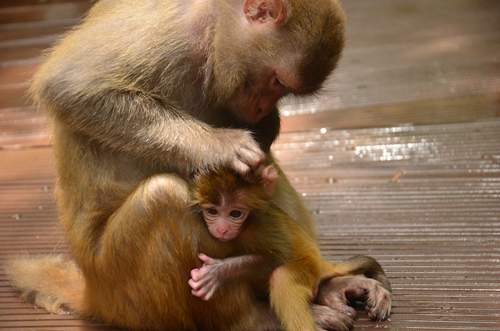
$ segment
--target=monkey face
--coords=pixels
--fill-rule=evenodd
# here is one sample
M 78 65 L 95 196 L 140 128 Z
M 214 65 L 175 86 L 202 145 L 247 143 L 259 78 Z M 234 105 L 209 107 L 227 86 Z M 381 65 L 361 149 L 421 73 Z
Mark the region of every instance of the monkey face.
M 296 83 L 291 79 L 292 75 L 287 73 L 287 71 L 283 69 L 278 70 L 274 68 L 265 68 L 249 74 L 246 81 L 236 90 L 230 99 L 228 106 L 232 113 L 242 120 L 248 123 L 256 123 L 266 116 L 275 108 L 278 101 L 286 95 L 294 91 L 293 87 Z
M 243 228 L 243 225 L 248 215 L 249 211 L 247 208 L 240 206 L 227 205 L 219 206 L 208 204 L 203 204 L 202 206 L 203 215 L 209 231 L 213 236 L 222 241 L 228 241 L 237 237 Z

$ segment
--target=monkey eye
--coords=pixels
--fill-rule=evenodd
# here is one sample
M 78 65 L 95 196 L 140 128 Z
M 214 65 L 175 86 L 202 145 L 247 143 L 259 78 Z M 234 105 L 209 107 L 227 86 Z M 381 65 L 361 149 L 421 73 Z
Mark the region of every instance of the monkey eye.
M 243 212 L 239 210 L 233 210 L 230 212 L 230 216 L 233 218 L 237 219 L 242 217 L 243 216 Z
M 207 208 L 206 211 L 208 214 L 214 216 L 218 214 L 218 211 L 214 208 Z

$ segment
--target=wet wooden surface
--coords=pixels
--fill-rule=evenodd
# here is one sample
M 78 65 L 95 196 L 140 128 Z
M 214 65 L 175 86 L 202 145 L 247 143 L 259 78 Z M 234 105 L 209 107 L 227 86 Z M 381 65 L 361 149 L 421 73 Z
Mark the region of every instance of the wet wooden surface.
M 373 323 L 361 311 L 355 330 L 387 329 L 500 331 L 500 2 L 488 0 L 344 0 L 343 5 L 348 15 L 347 46 L 339 68 L 320 96 L 306 102 L 290 100 L 282 105 L 284 129 L 274 150 L 294 185 L 303 196 L 316 221 L 322 250 L 326 259 L 337 261 L 358 254 L 370 254 L 382 263 L 393 285 L 395 299 L 393 313 L 389 321 Z M 9 255 L 26 251 L 32 253 L 67 252 L 64 236 L 57 223 L 53 193 L 54 182 L 53 157 L 43 113 L 30 105 L 25 96 L 26 83 L 40 62 L 41 51 L 50 45 L 91 6 L 87 1 L 63 1 L 3 0 L 0 7 L 0 329 L 25 330 L 84 330 L 111 329 L 73 315 L 52 315 L 21 301 L 10 287 L 2 270 L 2 264 Z

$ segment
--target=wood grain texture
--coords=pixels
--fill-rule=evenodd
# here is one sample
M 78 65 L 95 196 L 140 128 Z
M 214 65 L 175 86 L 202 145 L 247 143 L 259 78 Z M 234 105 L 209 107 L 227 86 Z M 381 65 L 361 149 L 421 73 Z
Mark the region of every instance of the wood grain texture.
M 336 262 L 357 254 L 368 254 L 378 259 L 386 270 L 393 286 L 395 298 L 393 313 L 389 321 L 374 323 L 361 311 L 354 330 L 461 330 L 500 331 L 500 2 L 484 0 L 343 0 L 343 6 L 348 14 L 347 47 L 338 70 L 318 97 L 307 101 L 287 100 L 282 103 L 283 132 L 273 149 L 290 179 L 304 199 L 315 219 L 322 251 L 326 259 Z M 40 54 L 91 7 L 89 1 L 17 0 L 0 3 L 0 330 L 117 330 L 73 315 L 53 315 L 21 301 L 6 279 L 2 266 L 9 256 L 20 253 L 68 252 L 64 235 L 58 224 L 53 192 L 54 182 L 53 154 L 43 112 L 31 106 L 25 92 L 30 77 L 41 61 Z

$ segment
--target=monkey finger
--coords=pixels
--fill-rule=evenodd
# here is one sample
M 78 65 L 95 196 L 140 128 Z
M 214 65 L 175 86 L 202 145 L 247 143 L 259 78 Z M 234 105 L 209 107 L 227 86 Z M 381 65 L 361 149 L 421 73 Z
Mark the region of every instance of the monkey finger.
M 204 277 L 199 273 L 194 276 L 188 280 L 188 284 L 194 289 L 198 289 L 203 287 L 206 286 L 207 281 L 210 281 L 210 279 L 207 280 L 206 277 Z
M 251 168 L 245 163 L 238 159 L 235 159 L 230 166 L 235 171 L 240 175 L 247 180 L 251 179 L 252 178 L 251 174 L 252 176 Z
M 357 297 L 352 295 L 352 292 L 358 292 L 355 294 L 363 296 L 365 292 L 364 287 L 360 286 L 358 276 L 343 276 L 332 278 L 326 281 L 319 287 L 316 299 L 317 303 L 324 305 L 348 315 L 354 318 L 356 317 L 356 310 L 350 306 L 348 302 L 348 292 L 350 296 Z
M 388 318 L 390 313 L 391 303 L 391 293 L 384 288 L 378 284 L 378 282 L 372 279 L 367 279 L 366 286 L 364 289 L 364 294 L 361 294 L 362 290 L 358 288 L 354 290 L 352 289 L 348 292 L 346 292 L 346 297 L 353 299 L 360 299 L 365 301 L 365 309 L 367 313 L 369 318 L 373 320 L 384 320 Z
M 256 172 L 259 168 L 264 162 L 266 158 L 266 157 L 265 153 L 260 150 L 259 148 L 251 149 L 245 148 L 247 149 L 240 149 L 237 153 L 238 159 L 248 166 L 252 172 Z
M 203 283 L 197 282 L 191 282 L 190 280 L 190 285 L 192 289 L 191 292 L 193 295 L 198 297 L 206 301 L 210 300 L 218 287 L 218 283 L 214 282 Z
M 212 298 L 215 291 L 215 288 L 212 288 L 208 290 L 202 297 L 203 300 L 207 301 L 211 299 Z
M 240 147 L 238 151 L 238 155 L 243 158 L 249 160 L 261 160 L 265 159 L 265 153 L 262 151 L 257 143 L 251 142 L 254 144 L 241 144 Z
M 318 331 L 332 330 L 343 331 L 347 331 L 351 329 L 354 323 L 354 319 L 352 317 L 330 308 L 329 307 L 313 304 L 311 307 L 311 311 L 313 315 Z
M 245 177 L 253 170 L 255 170 L 263 163 L 266 158 L 266 154 L 261 150 L 259 145 L 250 132 L 244 130 L 226 129 L 221 129 L 221 138 L 220 143 L 226 153 L 225 158 L 225 163 L 239 174 Z
M 252 173 L 256 173 L 265 160 L 265 156 L 263 155 L 253 159 L 248 164 L 252 172 Z
M 202 284 L 205 283 L 210 280 L 213 276 L 210 271 L 206 268 L 202 268 L 197 274 L 195 278 L 192 278 L 197 282 L 198 282 Z
M 354 299 L 359 300 L 363 300 L 366 304 L 365 309 L 367 312 L 370 319 L 377 320 L 387 319 L 390 313 L 391 301 L 392 296 L 390 292 L 385 289 L 379 282 L 373 279 L 358 275 L 359 276 L 348 276 L 338 277 L 331 280 L 328 285 L 332 286 L 336 284 L 336 287 L 330 287 L 328 292 L 322 294 L 324 298 L 322 300 L 328 300 L 329 305 L 333 305 L 338 304 L 339 301 L 334 299 L 342 294 L 343 300 L 350 300 Z
M 345 297 L 345 293 L 341 290 L 334 292 L 329 292 L 328 295 L 324 295 L 324 294 L 317 296 L 317 303 L 323 305 L 347 315 L 355 319 L 356 317 L 356 311 L 353 307 L 349 306 L 347 298 Z
M 199 269 L 197 268 L 194 269 L 192 269 L 190 273 L 192 279 L 194 279 L 196 281 L 200 280 L 198 279 Z
M 367 312 L 369 318 L 373 320 L 384 320 L 388 318 L 390 314 L 392 301 L 392 294 L 384 288 L 379 285 L 377 285 L 374 290 L 373 288 L 368 295 L 366 307 L 365 308 Z
M 367 310 L 371 308 L 375 308 L 377 304 L 377 302 L 379 298 L 378 292 L 379 292 L 377 288 L 376 281 L 373 281 L 373 284 L 366 284 L 364 297 L 367 309 Z
M 202 300 L 206 300 L 204 298 L 205 292 L 202 290 L 198 290 L 192 289 L 191 291 L 192 295 L 193 295 L 202 299 Z
M 202 253 L 199 254 L 199 259 L 205 264 L 210 265 L 215 264 L 216 260 Z
M 334 296 L 329 300 L 325 302 L 324 300 L 324 305 L 332 309 L 342 313 L 354 319 L 356 319 L 357 315 L 356 311 L 353 307 L 349 306 L 347 301 L 343 295 L 339 295 L 338 297 Z
M 199 290 L 200 285 L 201 287 L 200 283 L 197 282 L 192 279 L 189 279 L 188 283 L 194 292 L 196 289 L 196 291 Z
M 206 292 L 208 287 L 207 288 L 206 282 L 200 281 L 195 281 L 191 279 L 188 282 L 188 283 L 192 289 L 193 290 L 203 294 Z

